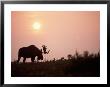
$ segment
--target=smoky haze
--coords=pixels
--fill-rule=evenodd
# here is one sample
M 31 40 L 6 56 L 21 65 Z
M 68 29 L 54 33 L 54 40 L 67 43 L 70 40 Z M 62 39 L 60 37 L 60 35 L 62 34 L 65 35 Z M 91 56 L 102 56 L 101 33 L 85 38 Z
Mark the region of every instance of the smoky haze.
M 100 12 L 98 11 L 66 11 L 62 12 L 54 11 L 46 12 L 39 11 L 41 12 L 35 11 L 12 11 L 11 14 L 11 30 L 12 28 L 11 35 L 11 47 L 12 51 L 11 53 L 12 61 L 15 60 L 17 60 L 18 56 L 17 57 L 19 48 L 31 45 L 35 45 L 39 48 L 41 49 L 43 44 L 47 46 L 47 50 L 50 50 L 50 53 L 44 55 L 46 60 L 50 60 L 54 58 L 58 59 L 59 58 L 64 57 L 66 58 L 68 54 L 74 54 L 76 49 L 80 53 L 81 53 L 86 50 L 87 50 L 94 53 L 98 52 L 100 47 Z M 36 30 L 31 26 L 36 22 L 37 22 L 41 24 L 40 30 Z

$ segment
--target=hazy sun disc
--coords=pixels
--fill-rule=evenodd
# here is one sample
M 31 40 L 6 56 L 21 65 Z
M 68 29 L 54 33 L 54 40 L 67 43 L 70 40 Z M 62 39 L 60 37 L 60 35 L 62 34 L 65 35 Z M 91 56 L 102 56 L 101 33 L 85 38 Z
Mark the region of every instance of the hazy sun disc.
M 36 21 L 33 25 L 33 29 L 38 30 L 40 30 L 41 26 L 41 24 L 37 22 Z

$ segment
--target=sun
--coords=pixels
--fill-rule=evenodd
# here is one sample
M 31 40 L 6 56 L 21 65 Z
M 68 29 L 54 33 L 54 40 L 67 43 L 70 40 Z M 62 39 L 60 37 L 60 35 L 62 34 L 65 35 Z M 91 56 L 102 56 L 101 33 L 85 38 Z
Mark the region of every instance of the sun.
M 35 22 L 34 24 L 33 22 L 33 29 L 38 30 L 42 29 L 41 28 L 41 24 L 39 22 Z

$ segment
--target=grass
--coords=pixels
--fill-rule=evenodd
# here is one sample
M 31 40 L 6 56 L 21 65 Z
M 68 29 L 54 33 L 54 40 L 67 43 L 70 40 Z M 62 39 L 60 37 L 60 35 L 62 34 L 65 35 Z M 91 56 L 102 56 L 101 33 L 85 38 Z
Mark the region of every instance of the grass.
M 12 62 L 11 65 L 11 76 L 14 77 L 99 77 L 100 75 L 100 56 L 95 54 L 94 55 L 90 56 L 92 55 L 83 56 L 77 55 L 77 58 L 70 56 L 68 56 L 72 58 L 66 59 L 53 60 L 49 61 L 42 62 L 30 63 L 32 62 L 24 63 L 20 63 Z

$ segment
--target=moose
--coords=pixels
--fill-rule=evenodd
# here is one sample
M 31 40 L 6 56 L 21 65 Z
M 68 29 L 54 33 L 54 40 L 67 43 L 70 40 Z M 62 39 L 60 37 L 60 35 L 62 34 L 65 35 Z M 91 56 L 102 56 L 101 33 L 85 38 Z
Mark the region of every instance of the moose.
M 36 56 L 37 56 L 37 60 L 43 60 L 43 56 L 42 52 L 43 53 L 41 48 L 41 50 L 34 45 L 31 45 L 27 47 L 23 47 L 19 49 L 18 54 L 18 58 L 17 62 L 19 62 L 22 56 L 23 58 L 23 62 L 25 63 L 26 58 L 31 58 L 31 62 L 34 62 Z

